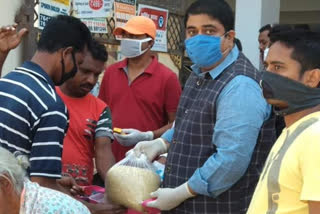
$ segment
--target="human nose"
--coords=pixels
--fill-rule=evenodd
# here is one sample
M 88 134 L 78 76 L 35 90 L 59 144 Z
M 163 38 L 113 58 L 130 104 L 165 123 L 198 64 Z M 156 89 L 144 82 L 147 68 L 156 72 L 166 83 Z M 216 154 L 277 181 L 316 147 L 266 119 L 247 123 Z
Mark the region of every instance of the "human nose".
M 263 44 L 259 44 L 259 48 L 262 52 L 264 49 L 264 45 Z
M 275 73 L 274 70 L 274 68 L 273 70 L 271 65 L 267 65 L 267 63 L 265 63 L 265 71 L 273 73 Z
M 87 78 L 87 82 L 91 84 L 91 85 L 95 85 L 97 80 L 98 79 L 94 76 L 96 75 L 90 74 L 89 74 Z

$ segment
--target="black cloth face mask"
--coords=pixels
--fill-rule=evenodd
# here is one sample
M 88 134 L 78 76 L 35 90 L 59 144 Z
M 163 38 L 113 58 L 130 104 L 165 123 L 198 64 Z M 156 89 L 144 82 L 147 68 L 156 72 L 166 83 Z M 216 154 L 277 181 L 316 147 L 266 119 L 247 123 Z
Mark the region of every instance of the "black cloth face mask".
M 65 70 L 65 65 L 63 57 L 61 60 L 62 68 L 62 73 L 61 78 L 59 82 L 59 83 L 56 84 L 56 86 L 60 86 L 66 81 L 71 78 L 73 78 L 76 74 L 78 70 L 77 67 L 76 63 L 75 56 L 74 52 L 72 52 L 72 58 L 74 65 L 73 69 L 70 72 L 66 73 Z
M 314 107 L 320 104 L 320 88 L 312 88 L 305 85 L 301 83 L 271 72 L 263 71 L 261 80 L 260 85 L 263 91 L 263 96 L 267 99 L 273 99 L 277 100 L 282 101 L 288 104 L 287 108 L 280 109 L 276 107 L 273 108 L 274 112 L 278 115 L 284 116 L 304 110 L 310 108 Z

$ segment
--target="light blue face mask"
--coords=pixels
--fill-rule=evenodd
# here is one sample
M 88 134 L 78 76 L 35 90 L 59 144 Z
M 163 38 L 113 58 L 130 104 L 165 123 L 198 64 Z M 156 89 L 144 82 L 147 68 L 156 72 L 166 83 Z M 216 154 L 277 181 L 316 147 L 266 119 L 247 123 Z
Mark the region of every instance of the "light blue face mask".
M 217 36 L 199 35 L 186 39 L 185 44 L 186 50 L 189 57 L 193 63 L 197 65 L 201 68 L 206 68 L 211 66 L 218 62 L 218 61 L 222 59 L 223 55 L 221 51 L 221 37 Z

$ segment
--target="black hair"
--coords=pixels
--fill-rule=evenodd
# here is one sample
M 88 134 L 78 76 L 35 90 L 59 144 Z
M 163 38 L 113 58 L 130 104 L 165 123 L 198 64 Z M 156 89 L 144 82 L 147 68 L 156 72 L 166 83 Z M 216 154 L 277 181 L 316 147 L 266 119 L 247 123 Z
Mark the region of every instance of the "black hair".
M 295 26 L 294 24 L 294 29 L 302 29 L 308 31 L 310 30 L 310 26 L 307 24 L 296 24 Z
M 92 56 L 95 60 L 98 60 L 102 62 L 106 62 L 108 59 L 108 54 L 106 50 L 106 47 L 94 39 L 93 39 L 91 44 L 90 51 L 90 52 Z
M 261 33 L 268 30 L 269 31 L 270 31 L 272 27 L 270 26 L 272 25 L 268 24 L 264 26 L 259 29 L 259 33 Z
M 73 52 L 79 52 L 83 50 L 86 45 L 89 48 L 92 39 L 90 31 L 87 27 L 81 20 L 71 16 L 59 15 L 51 18 L 46 24 L 41 34 L 40 39 L 38 43 L 38 50 L 46 52 L 53 53 L 57 51 L 62 48 L 73 47 Z
M 289 48 L 293 49 L 291 56 L 291 58 L 300 63 L 301 67 L 301 75 L 306 71 L 313 69 L 320 69 L 320 33 L 303 30 L 299 29 L 294 29 L 296 30 L 283 31 L 276 33 L 272 34 L 271 40 L 272 44 L 279 42 Z
M 293 29 L 292 25 L 288 24 L 277 24 L 273 26 L 272 27 L 269 33 L 269 37 L 272 37 L 273 34 L 277 34 L 277 33 L 289 31 L 293 30 Z
M 185 19 L 184 17 L 184 21 L 185 27 L 190 15 L 194 15 L 205 14 L 219 21 L 224 27 L 226 32 L 234 29 L 234 16 L 231 8 L 228 4 L 228 3 L 223 0 L 197 0 L 197 1 L 190 5 L 186 12 Z
M 242 52 L 243 48 L 242 50 L 242 46 L 241 41 L 237 38 L 235 38 L 234 41 L 240 52 L 241 51 Z

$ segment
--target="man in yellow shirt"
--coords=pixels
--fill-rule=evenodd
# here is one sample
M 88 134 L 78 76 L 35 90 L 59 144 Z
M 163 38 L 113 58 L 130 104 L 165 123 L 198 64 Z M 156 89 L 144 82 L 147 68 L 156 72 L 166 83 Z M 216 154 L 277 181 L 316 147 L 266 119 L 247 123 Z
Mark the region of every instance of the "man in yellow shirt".
M 267 71 L 263 72 L 261 83 L 263 90 L 264 96 L 271 105 L 273 105 L 276 113 L 284 116 L 286 126 L 270 152 L 253 197 L 247 214 L 320 214 L 320 86 L 320 33 L 293 30 L 276 34 L 271 37 L 272 44 L 265 62 Z

